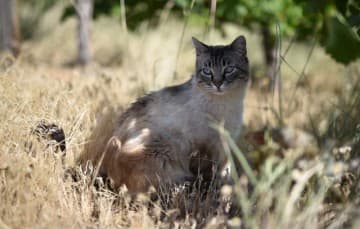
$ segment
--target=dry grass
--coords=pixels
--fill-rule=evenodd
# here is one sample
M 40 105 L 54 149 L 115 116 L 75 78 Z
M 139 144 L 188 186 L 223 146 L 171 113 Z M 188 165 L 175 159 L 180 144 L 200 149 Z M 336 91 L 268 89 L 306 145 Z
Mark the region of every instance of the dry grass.
M 190 42 L 190 35 L 201 35 L 202 28 L 189 27 L 186 31 L 179 61 L 175 64 L 180 38 L 181 22 L 171 19 L 159 27 L 149 29 L 145 25 L 125 38 L 118 23 L 108 18 L 101 18 L 94 23 L 93 38 L 94 64 L 83 70 L 67 66 L 75 57 L 75 20 L 71 18 L 59 25 L 56 17 L 41 26 L 39 38 L 24 44 L 22 56 L 14 61 L 3 54 L 0 65 L 0 228 L 43 228 L 130 227 L 134 228 L 203 227 L 214 228 L 226 226 L 236 228 L 242 225 L 247 228 L 340 228 L 344 226 L 359 227 L 359 198 L 356 194 L 359 190 L 359 169 L 351 167 L 351 163 L 357 163 L 359 152 L 350 152 L 350 156 L 345 160 L 336 159 L 331 152 L 340 152 L 345 144 L 354 145 L 354 139 L 344 138 L 339 141 L 328 133 L 331 120 L 328 114 L 341 99 L 348 97 L 352 85 L 360 75 L 355 65 L 345 68 L 335 63 L 317 46 L 305 76 L 292 97 L 298 75 L 283 64 L 282 68 L 283 80 L 284 122 L 289 126 L 305 130 L 324 138 L 323 145 L 305 158 L 303 149 L 295 148 L 286 150 L 282 159 L 278 156 L 277 145 L 270 140 L 262 150 L 262 163 L 255 172 L 256 180 L 249 193 L 247 189 L 248 179 L 242 174 L 233 187 L 211 186 L 207 194 L 195 184 L 191 188 L 177 187 L 155 200 L 144 194 L 131 201 L 125 190 L 115 193 L 101 187 L 97 189 L 89 184 L 89 177 L 83 175 L 78 183 L 64 177 L 65 169 L 76 166 L 76 161 L 83 151 L 102 146 L 118 113 L 140 94 L 187 79 L 193 70 L 194 54 Z M 266 125 L 278 126 L 272 95 L 265 90 L 263 79 L 253 84 L 246 99 L 245 112 L 246 131 L 256 130 Z M 44 119 L 55 123 L 65 129 L 67 148 L 64 164 L 53 148 L 31 135 L 30 131 L 39 121 Z M 211 43 L 226 43 L 239 34 L 245 34 L 248 39 L 249 54 L 254 74 L 262 75 L 259 36 L 229 25 L 224 28 L 228 35 L 224 38 L 214 32 Z M 302 44 L 294 44 L 286 59 L 299 73 L 304 65 L 309 47 Z M 247 145 L 242 149 L 250 158 L 258 152 Z M 354 177 L 343 180 L 345 173 Z M 360 114 L 356 107 L 350 112 Z M 316 120 L 315 126 L 310 120 Z

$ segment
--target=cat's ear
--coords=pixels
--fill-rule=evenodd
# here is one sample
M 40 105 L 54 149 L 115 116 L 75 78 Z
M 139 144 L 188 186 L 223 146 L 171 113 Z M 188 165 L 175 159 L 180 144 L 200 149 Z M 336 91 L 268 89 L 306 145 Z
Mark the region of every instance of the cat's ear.
M 204 53 L 208 51 L 208 46 L 200 41 L 194 37 L 192 37 L 192 42 L 194 47 L 196 51 L 196 54 L 199 55 L 199 54 Z
M 240 36 L 236 38 L 230 45 L 234 50 L 239 51 L 243 54 L 247 55 L 246 54 L 246 40 L 244 36 Z

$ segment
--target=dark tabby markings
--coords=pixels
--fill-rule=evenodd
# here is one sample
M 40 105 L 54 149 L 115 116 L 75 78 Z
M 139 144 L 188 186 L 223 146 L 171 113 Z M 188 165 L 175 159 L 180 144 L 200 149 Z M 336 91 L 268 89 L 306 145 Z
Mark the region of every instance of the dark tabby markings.
M 65 134 L 62 128 L 53 123 L 47 123 L 46 121 L 42 120 L 41 122 L 36 125 L 36 126 L 31 132 L 37 136 L 38 136 L 39 141 L 41 139 L 48 141 L 48 146 L 50 145 L 50 141 L 55 141 L 56 143 L 56 149 L 61 148 L 59 149 L 63 152 L 67 151 L 66 150 Z
M 241 36 L 236 39 L 228 46 L 208 46 L 197 40 L 198 39 L 193 38 L 193 42 L 196 50 L 197 55 L 196 62 L 196 76 L 199 83 L 203 82 L 209 86 L 209 87 L 214 86 L 218 88 L 223 85 L 226 86 L 231 84 L 237 79 L 241 79 L 247 81 L 249 72 L 249 68 L 248 59 L 246 55 L 246 42 L 244 37 Z M 226 74 L 225 69 L 229 67 L 235 70 L 230 73 Z

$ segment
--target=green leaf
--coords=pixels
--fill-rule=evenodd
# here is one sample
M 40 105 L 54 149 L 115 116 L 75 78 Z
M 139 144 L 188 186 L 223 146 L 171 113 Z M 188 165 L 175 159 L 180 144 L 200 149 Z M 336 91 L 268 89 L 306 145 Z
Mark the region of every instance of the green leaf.
M 349 11 L 352 15 L 356 15 L 360 14 L 360 7 L 359 7 L 354 4 L 350 4 L 349 7 Z
M 326 21 L 327 31 L 327 36 L 324 40 L 324 44 L 326 52 L 332 56 L 335 60 L 344 64 L 348 64 L 353 61 L 360 57 L 360 40 L 348 24 L 343 23 L 336 17 L 331 17 Z
M 342 15 L 346 15 L 347 8 L 348 4 L 348 0 L 335 0 L 335 4 L 338 10 Z
M 186 0 L 175 0 L 175 3 L 179 6 L 184 9 L 186 8 L 189 2 Z

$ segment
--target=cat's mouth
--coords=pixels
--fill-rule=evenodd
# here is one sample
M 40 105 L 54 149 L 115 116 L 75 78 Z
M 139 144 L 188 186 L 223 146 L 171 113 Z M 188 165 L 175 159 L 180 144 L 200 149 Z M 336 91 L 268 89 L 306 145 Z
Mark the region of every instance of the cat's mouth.
M 214 85 L 213 86 L 213 92 L 212 93 L 216 95 L 221 95 L 225 94 L 224 88 L 223 90 L 220 85 L 220 87 L 218 87 Z
M 216 91 L 214 92 L 213 93 L 213 94 L 218 95 L 223 95 L 226 93 L 223 91 Z

